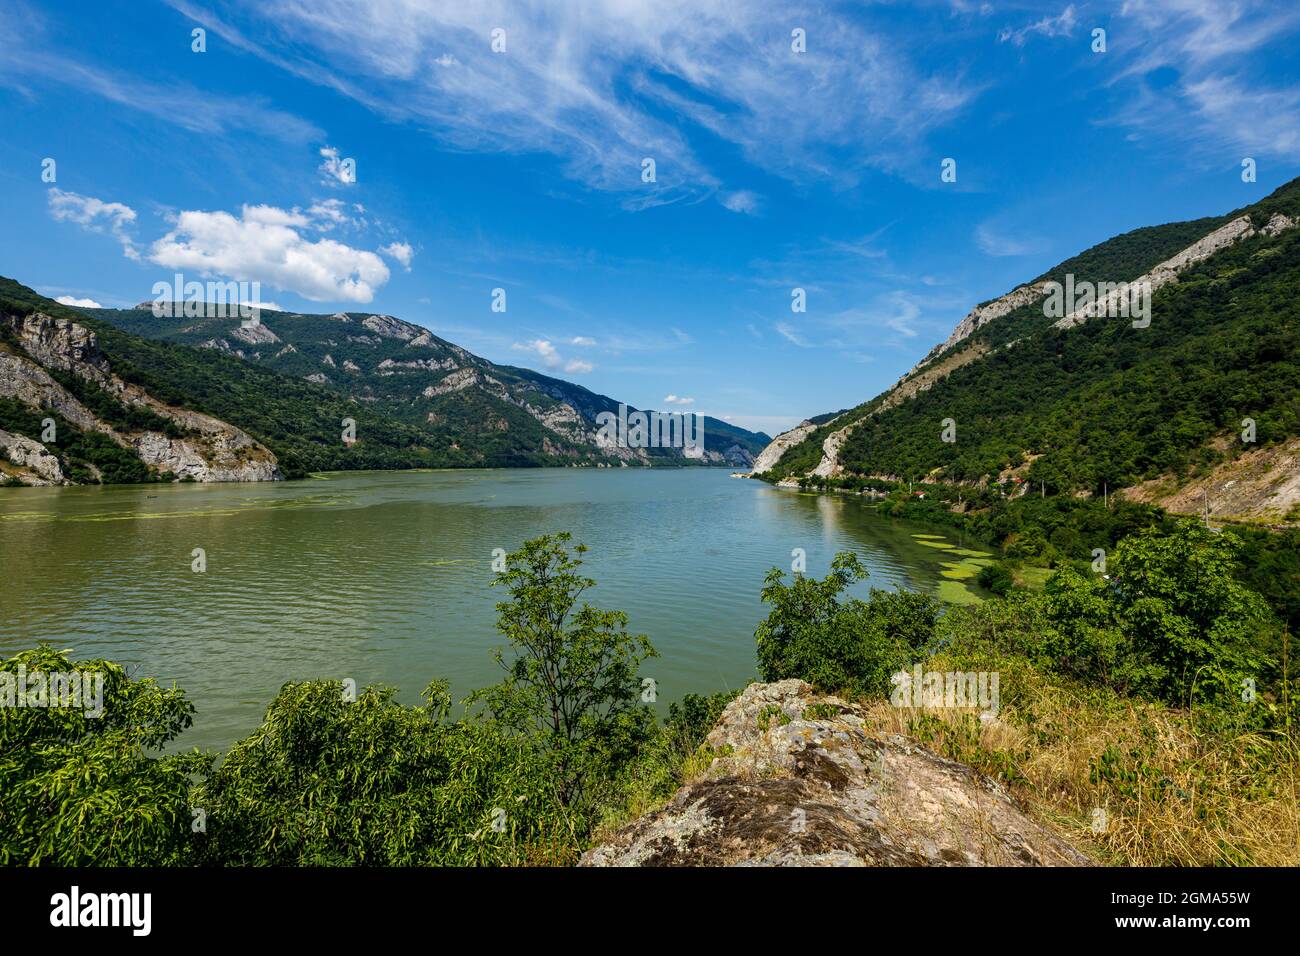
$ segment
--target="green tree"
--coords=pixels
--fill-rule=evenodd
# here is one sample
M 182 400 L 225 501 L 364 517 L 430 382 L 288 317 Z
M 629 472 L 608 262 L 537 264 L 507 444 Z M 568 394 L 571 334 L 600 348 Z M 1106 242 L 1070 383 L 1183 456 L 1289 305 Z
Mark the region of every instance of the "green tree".
M 595 799 L 593 783 L 612 779 L 651 734 L 655 718 L 640 699 L 639 664 L 656 653 L 645 635 L 628 634 L 625 612 L 600 610 L 579 599 L 595 582 L 579 573 L 585 546 L 569 547 L 570 533 L 560 533 L 531 540 L 505 557 L 505 569 L 493 583 L 509 590 L 510 599 L 497 604 L 499 631 L 510 640 L 513 658 L 500 648 L 493 653 L 507 675 L 501 683 L 475 692 L 469 700 L 484 704 L 492 719 L 515 734 L 539 735 L 554 759 L 555 782 L 562 804 L 591 806 Z
M 1169 702 L 1187 702 L 1200 697 L 1239 696 L 1243 679 L 1257 679 L 1270 660 L 1259 648 L 1274 645 L 1279 625 L 1262 598 L 1239 583 L 1235 575 L 1240 542 L 1234 536 L 1215 533 L 1194 522 L 1183 522 L 1173 534 L 1163 535 L 1150 529 L 1125 539 L 1117 546 L 1112 562 L 1117 618 L 1137 657 L 1152 667 L 1147 682 L 1151 690 Z

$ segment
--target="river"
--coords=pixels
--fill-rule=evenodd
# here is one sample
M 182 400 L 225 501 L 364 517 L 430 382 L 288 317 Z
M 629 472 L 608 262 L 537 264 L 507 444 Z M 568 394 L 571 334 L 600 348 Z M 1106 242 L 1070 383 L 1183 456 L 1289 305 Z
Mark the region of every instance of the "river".
M 0 653 L 9 656 L 44 639 L 83 658 L 106 657 L 127 665 L 133 675 L 181 685 L 198 708 L 193 727 L 180 738 L 181 746 L 223 749 L 255 728 L 283 682 L 324 676 L 393 686 L 411 703 L 434 676 L 449 679 L 457 696 L 499 678 L 490 650 L 503 642 L 494 628 L 493 548 L 515 549 L 528 537 L 564 530 L 589 547 L 584 570 L 599 583 L 588 595 L 596 606 L 626 610 L 632 630 L 648 635 L 660 653 L 641 672 L 657 682 L 660 706 L 687 693 L 739 688 L 756 675 L 753 632 L 764 611 L 758 597 L 765 571 L 776 565 L 789 571 L 793 548 L 805 549 L 809 574 L 823 575 L 837 550 L 855 550 L 870 570 L 868 586 L 938 591 L 945 570 L 933 530 L 884 519 L 857 497 L 801 494 L 731 477 L 722 469 L 568 469 L 335 473 L 296 482 L 0 489 Z M 193 571 L 195 548 L 204 550 L 206 572 Z

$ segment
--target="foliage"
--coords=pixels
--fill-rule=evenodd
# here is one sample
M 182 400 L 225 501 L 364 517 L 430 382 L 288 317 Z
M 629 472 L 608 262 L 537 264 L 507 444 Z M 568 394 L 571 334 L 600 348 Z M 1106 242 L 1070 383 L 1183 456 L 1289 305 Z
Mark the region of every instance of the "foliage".
M 1003 563 L 993 563 L 982 568 L 977 576 L 978 584 L 995 594 L 1004 597 L 1013 585 L 1013 577 L 1011 572 Z
M 430 684 L 423 705 L 409 708 L 396 702 L 391 688 L 368 688 L 351 700 L 338 680 L 287 684 L 268 709 L 264 723 L 250 737 L 238 743 L 194 798 L 211 813 L 205 861 L 233 865 L 471 865 L 515 863 L 526 859 L 533 846 L 572 842 L 570 817 L 558 803 L 551 782 L 549 757 L 526 737 L 507 736 L 485 722 L 446 720 L 450 702 L 443 684 Z
M 772 608 L 755 631 L 760 675 L 765 682 L 797 677 L 829 691 L 848 689 L 872 695 L 885 692 L 891 675 L 910 665 L 915 651 L 930 641 L 940 606 L 932 597 L 911 592 L 890 592 L 873 589 L 868 600 L 839 598 L 848 586 L 868 575 L 855 553 L 844 551 L 833 558 L 830 572 L 821 581 L 796 573 L 792 584 L 785 584 L 783 571 L 774 567 L 767 575 L 761 597 Z
M 30 681 L 32 673 L 102 675 L 102 714 L 93 717 L 99 703 L 83 706 L 0 707 L 0 864 L 79 866 L 174 865 L 191 861 L 193 848 L 189 796 L 191 776 L 201 777 L 210 766 L 210 758 L 197 752 L 162 756 L 153 754 L 191 724 L 193 708 L 180 689 L 162 689 L 151 680 L 132 680 L 119 664 L 103 660 L 77 660 L 45 644 L 0 662 L 0 688 L 7 677 L 16 682 L 21 667 Z
M 498 604 L 498 629 L 508 638 L 516 656 L 509 660 L 500 648 L 493 654 L 507 674 L 500 684 L 475 692 L 470 700 L 483 703 L 493 720 L 512 733 L 538 735 L 553 756 L 560 799 L 567 807 L 591 801 L 587 788 L 593 778 L 611 778 L 629 761 L 650 734 L 654 718 L 640 699 L 642 688 L 637 672 L 640 662 L 656 653 L 645 636 L 627 634 L 625 612 L 600 610 L 579 599 L 596 582 L 578 573 L 585 545 L 569 548 L 570 534 L 562 533 L 533 539 L 505 557 L 505 568 L 493 584 L 507 588 L 511 598 Z

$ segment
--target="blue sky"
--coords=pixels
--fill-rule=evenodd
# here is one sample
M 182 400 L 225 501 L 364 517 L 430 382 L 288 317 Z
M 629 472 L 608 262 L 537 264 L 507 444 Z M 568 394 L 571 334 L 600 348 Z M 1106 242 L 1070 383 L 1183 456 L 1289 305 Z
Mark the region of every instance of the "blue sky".
M 122 307 L 150 298 L 153 283 L 173 276 L 260 280 L 263 300 L 298 311 L 383 311 L 420 324 L 492 360 L 537 368 L 645 408 L 675 405 L 774 433 L 809 415 L 857 404 L 892 384 L 977 303 L 999 295 L 1085 247 L 1137 226 L 1220 213 L 1258 198 L 1300 173 L 1300 7 L 1287 2 L 978 3 L 777 3 L 770 0 L 596 0 L 542 3 L 388 0 L 139 0 L 129 3 L 8 1 L 0 30 L 0 271 L 46 294 Z M 1242 182 L 1242 158 L 1257 160 L 1257 183 Z M 807 312 L 791 312 L 793 288 L 806 289 Z M 956 159 L 957 182 L 941 182 L 943 159 Z M 492 289 L 506 289 L 506 312 L 492 312 Z M 355 182 L 341 181 L 338 163 L 355 161 Z M 206 30 L 206 52 L 192 51 L 194 28 Z M 42 181 L 43 159 L 55 159 L 56 182 Z M 655 159 L 655 183 L 642 181 L 645 158 Z M 1095 28 L 1105 29 L 1106 52 L 1093 52 Z M 792 30 L 804 30 L 805 52 L 792 50 Z

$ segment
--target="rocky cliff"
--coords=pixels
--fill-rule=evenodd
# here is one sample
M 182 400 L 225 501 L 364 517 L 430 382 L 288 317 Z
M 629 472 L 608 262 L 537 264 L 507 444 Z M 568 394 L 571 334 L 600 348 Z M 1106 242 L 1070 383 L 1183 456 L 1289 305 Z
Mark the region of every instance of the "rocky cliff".
M 68 319 L 33 313 L 0 315 L 0 396 L 27 409 L 42 422 L 40 433 L 22 435 L 12 429 L 0 431 L 0 478 L 29 485 L 74 483 L 63 459 L 63 446 L 71 439 L 94 433 L 134 455 L 154 476 L 199 481 L 260 481 L 280 478 L 276 456 L 241 430 L 208 415 L 164 403 L 116 374 L 92 331 Z M 91 464 L 88 472 L 93 478 L 98 470 Z
M 855 705 L 818 693 L 801 680 L 786 681 L 750 685 L 725 711 L 705 743 L 716 756 L 706 774 L 682 787 L 665 809 L 647 815 L 620 829 L 582 856 L 582 866 L 1081 866 L 1092 861 L 1049 829 L 1026 815 L 998 783 L 959 763 L 941 758 L 906 736 L 873 733 Z

